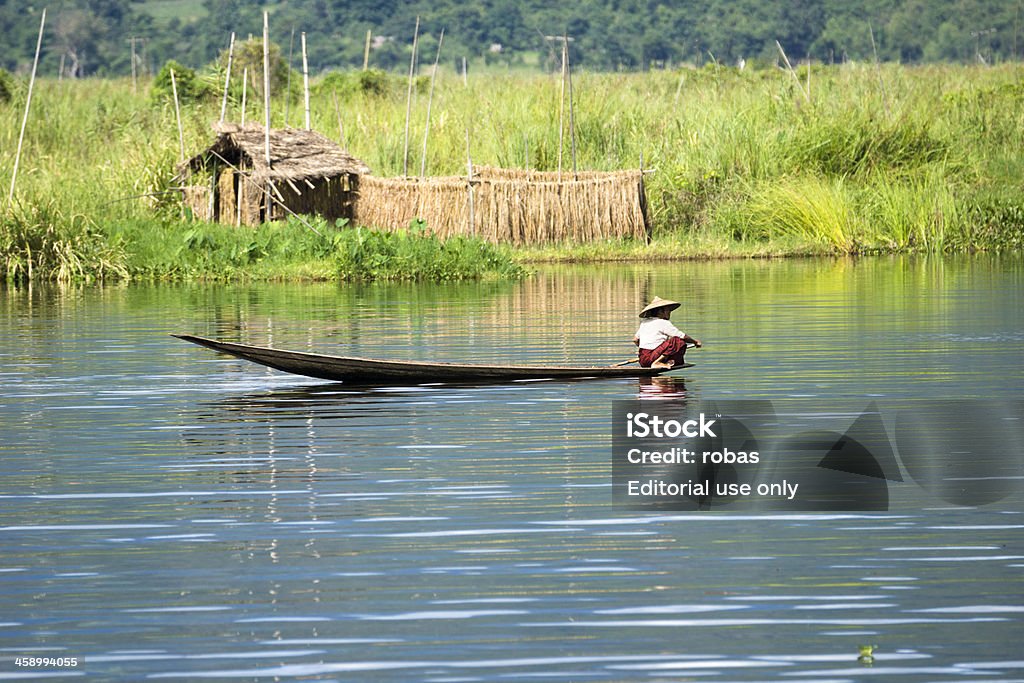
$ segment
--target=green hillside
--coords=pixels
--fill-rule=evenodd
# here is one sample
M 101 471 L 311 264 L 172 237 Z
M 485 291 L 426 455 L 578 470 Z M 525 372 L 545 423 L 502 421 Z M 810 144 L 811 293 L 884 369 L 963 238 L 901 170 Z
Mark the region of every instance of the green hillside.
M 272 40 L 290 49 L 298 34 L 306 31 L 313 71 L 361 65 L 367 30 L 376 37 L 370 57 L 371 66 L 398 71 L 407 65 L 414 22 L 421 17 L 424 49 L 428 51 L 443 28 L 446 32 L 444 59 L 454 67 L 464 57 L 476 64 L 549 70 L 557 65 L 557 36 L 569 34 L 573 63 L 591 70 L 642 70 L 708 62 L 731 64 L 778 60 L 777 40 L 793 60 L 811 59 L 821 64 L 874 60 L 875 48 L 881 61 L 912 63 L 944 61 L 989 64 L 1018 59 L 1024 50 L 1021 34 L 1021 0 L 869 0 L 854 4 L 839 0 L 586 0 L 554 4 L 539 0 L 373 0 L 303 0 L 263 4 L 238 0 L 56 0 L 48 5 L 49 19 L 42 66 L 44 73 L 55 74 L 63 56 L 66 75 L 122 75 L 130 72 L 129 37 L 141 37 L 139 60 L 150 70 L 172 58 L 194 67 L 210 62 L 227 43 L 231 31 L 243 36 L 262 33 L 262 9 L 271 11 Z M 0 0 L 0 66 L 9 70 L 25 69 L 31 61 L 42 3 L 27 8 L 22 0 Z

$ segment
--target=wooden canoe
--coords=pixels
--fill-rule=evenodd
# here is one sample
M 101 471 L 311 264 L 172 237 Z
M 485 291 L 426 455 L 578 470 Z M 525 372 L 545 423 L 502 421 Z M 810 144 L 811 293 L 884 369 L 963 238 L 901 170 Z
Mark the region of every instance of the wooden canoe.
M 177 338 L 237 357 L 289 373 L 328 380 L 365 384 L 419 383 L 434 382 L 495 382 L 531 379 L 563 379 L 645 377 L 655 376 L 669 371 L 668 369 L 614 366 L 586 367 L 460 364 L 443 362 L 401 361 L 336 356 L 275 349 L 214 340 L 191 335 L 173 335 Z M 691 363 L 678 367 L 692 367 Z

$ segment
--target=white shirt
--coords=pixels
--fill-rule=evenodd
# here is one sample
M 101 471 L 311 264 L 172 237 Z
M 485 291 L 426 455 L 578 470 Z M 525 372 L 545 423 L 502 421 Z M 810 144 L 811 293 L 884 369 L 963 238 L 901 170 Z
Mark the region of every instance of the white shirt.
M 655 349 L 666 340 L 672 337 L 677 337 L 684 338 L 685 334 L 677 328 L 668 320 L 656 317 L 652 317 L 643 319 L 635 336 L 639 339 L 639 348 L 649 350 Z

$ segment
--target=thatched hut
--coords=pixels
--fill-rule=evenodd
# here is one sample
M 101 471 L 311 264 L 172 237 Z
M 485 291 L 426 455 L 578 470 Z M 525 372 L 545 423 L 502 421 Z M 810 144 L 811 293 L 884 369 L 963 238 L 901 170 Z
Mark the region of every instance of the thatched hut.
M 257 125 L 216 124 L 213 128 L 218 135 L 212 145 L 181 165 L 179 171 L 185 203 L 197 218 L 235 225 L 257 225 L 263 222 L 285 218 L 291 213 L 321 215 L 328 219 L 353 218 L 359 175 L 369 173 L 369 169 L 326 137 L 314 131 L 290 129 L 270 129 L 270 163 L 267 163 L 264 127 Z

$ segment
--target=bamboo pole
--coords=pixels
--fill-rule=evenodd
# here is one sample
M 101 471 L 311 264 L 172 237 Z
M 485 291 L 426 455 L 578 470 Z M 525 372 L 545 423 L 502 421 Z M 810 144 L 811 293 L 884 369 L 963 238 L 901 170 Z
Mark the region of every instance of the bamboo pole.
M 362 70 L 364 71 L 368 70 L 368 65 L 372 32 L 372 29 L 368 29 L 367 31 L 364 49 L 364 57 Z
M 870 20 L 869 23 L 869 31 L 873 52 L 876 71 L 881 91 L 883 102 L 883 106 L 887 117 L 890 116 L 887 94 L 880 67 L 877 50 L 873 34 L 873 30 Z
M 271 123 L 270 100 L 269 48 L 269 27 L 268 12 L 264 10 L 263 23 L 263 66 L 265 130 L 264 128 L 265 156 L 265 160 L 269 169 L 271 163 L 270 150 L 270 127 Z
M 216 187 L 217 189 L 218 178 L 216 174 L 211 174 L 208 207 L 208 220 L 212 222 L 214 221 L 215 211 L 215 203 L 217 196 Z
M 234 181 L 235 189 L 236 211 L 236 226 L 241 226 L 241 219 L 243 195 L 243 178 L 236 173 L 238 180 Z
M 310 114 L 310 96 L 309 89 L 308 66 L 306 43 L 306 32 L 301 32 L 301 43 L 303 66 L 304 107 L 305 113 L 304 121 L 305 125 L 305 130 L 309 131 L 311 129 Z
M 578 180 L 577 173 L 576 138 L 575 134 L 574 115 L 573 92 L 571 68 L 569 60 L 568 43 L 568 36 L 564 35 L 566 71 L 569 91 L 569 111 L 570 115 L 569 120 L 571 148 L 574 180 Z
M 174 100 L 176 117 L 179 136 L 179 141 L 180 161 L 185 162 L 185 151 L 182 122 L 180 113 L 180 109 L 176 84 L 176 78 L 173 69 L 170 69 L 170 73 L 172 85 L 172 92 Z
M 26 102 L 12 174 L 8 201 L 9 205 L 13 205 L 14 194 L 21 153 L 23 148 L 24 136 L 28 119 L 38 64 L 44 30 L 46 14 L 45 7 L 42 12 L 36 50 L 29 85 Z
M 559 135 L 558 158 L 558 176 L 560 182 L 561 180 L 563 153 L 564 121 L 565 86 L 566 58 L 567 46 L 563 41 L 561 80 L 560 102 L 559 113 Z
M 677 105 L 681 95 L 682 90 L 685 80 L 685 73 L 681 73 L 677 86 L 674 98 L 674 104 Z
M 222 103 L 220 115 L 220 122 L 223 123 L 226 115 L 226 110 L 233 58 L 233 51 L 235 39 L 235 33 L 232 31 L 229 42 L 229 52 L 226 73 L 225 82 L 222 99 Z
M 805 98 L 808 104 L 810 104 L 810 98 L 808 93 L 804 90 L 803 85 L 800 81 L 798 76 L 792 66 L 783 48 L 777 39 L 775 43 L 786 65 L 788 70 L 796 82 L 798 88 Z
M 271 167 L 270 140 L 270 129 L 271 121 L 270 98 L 269 51 L 269 24 L 268 13 L 265 9 L 263 19 L 263 69 L 264 91 L 264 142 L 265 160 L 269 171 Z M 265 194 L 265 201 L 264 222 L 270 221 L 272 217 L 273 205 L 273 197 L 268 190 Z M 268 188 L 274 187 L 268 181 Z
M 643 231 L 646 243 L 650 243 L 650 231 L 648 221 L 644 176 L 645 172 L 644 167 L 644 157 L 643 152 L 641 149 L 639 160 L 639 172 L 638 187 L 640 210 L 642 218 Z
M 418 31 L 420 23 L 420 19 L 417 15 L 412 46 L 412 50 L 408 80 L 407 97 L 407 104 L 405 122 L 404 147 L 403 160 L 403 176 L 408 177 L 409 145 L 409 135 L 414 72 L 416 60 L 416 56 L 418 41 Z
M 466 133 L 467 167 L 468 212 L 469 224 L 467 234 L 473 236 L 476 234 L 474 210 L 473 175 L 473 166 L 471 158 L 470 141 L 470 133 L 469 128 L 467 125 Z
M 243 87 L 241 105 L 241 126 L 244 127 L 246 118 L 247 94 L 247 88 L 248 76 L 247 67 L 244 67 L 243 72 Z
M 291 29 L 288 59 L 287 66 L 286 95 L 285 102 L 285 106 L 284 127 L 287 128 L 289 124 L 290 102 L 290 86 L 292 67 L 291 69 L 293 54 L 295 29 L 293 24 Z
M 421 180 L 425 178 L 428 138 L 430 126 L 430 121 L 432 102 L 441 49 L 443 43 L 444 33 L 444 29 L 442 29 L 439 36 L 438 46 L 432 71 L 428 101 L 426 113 L 426 121 L 424 133 L 420 175 Z

